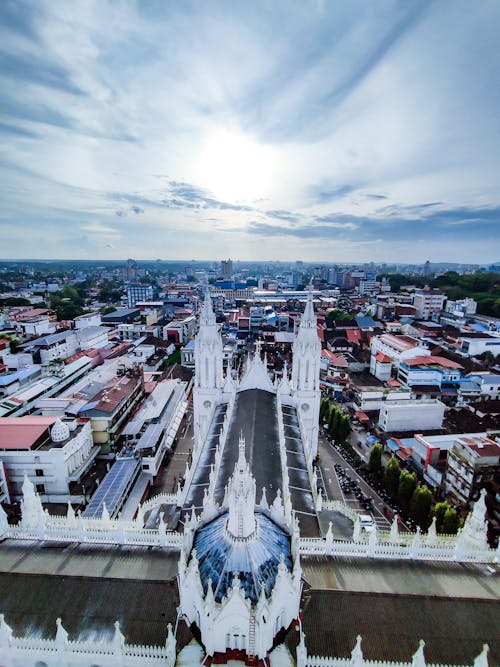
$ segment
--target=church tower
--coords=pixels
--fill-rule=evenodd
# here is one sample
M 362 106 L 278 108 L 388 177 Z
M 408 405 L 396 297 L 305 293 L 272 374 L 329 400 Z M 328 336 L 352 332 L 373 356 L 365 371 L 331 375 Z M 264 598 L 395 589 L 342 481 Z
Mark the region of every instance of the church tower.
M 201 446 L 205 439 L 207 432 L 223 383 L 223 351 L 222 340 L 216 322 L 209 291 L 207 290 L 200 318 L 200 324 L 195 343 L 195 384 L 193 394 L 194 428 L 194 439 L 195 447 Z
M 293 346 L 292 389 L 301 425 L 305 451 L 307 459 L 313 458 L 317 455 L 318 437 L 318 428 L 320 397 L 319 378 L 321 350 L 321 343 L 317 334 L 317 325 L 313 306 L 312 293 L 309 292 L 306 305 Z

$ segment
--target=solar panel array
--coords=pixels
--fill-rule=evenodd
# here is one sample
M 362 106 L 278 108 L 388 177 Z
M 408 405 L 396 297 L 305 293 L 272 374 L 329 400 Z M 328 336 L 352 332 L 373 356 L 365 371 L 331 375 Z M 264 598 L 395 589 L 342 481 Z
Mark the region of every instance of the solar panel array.
M 125 494 L 129 489 L 140 466 L 140 460 L 133 457 L 127 458 L 117 459 L 114 464 L 97 489 L 83 515 L 84 518 L 101 518 L 104 503 L 111 517 L 120 504 Z

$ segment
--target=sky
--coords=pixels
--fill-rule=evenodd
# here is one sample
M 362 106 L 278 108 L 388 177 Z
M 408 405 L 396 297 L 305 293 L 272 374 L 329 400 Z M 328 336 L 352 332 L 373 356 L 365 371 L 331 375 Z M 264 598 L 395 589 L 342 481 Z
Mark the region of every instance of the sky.
M 500 261 L 500 6 L 499 0 L 377 0 L 196 1 L 182 0 L 1 0 L 0 5 L 0 258 L 143 259 L 182 259 L 297 260 L 325 262 L 444 262 L 487 263 Z

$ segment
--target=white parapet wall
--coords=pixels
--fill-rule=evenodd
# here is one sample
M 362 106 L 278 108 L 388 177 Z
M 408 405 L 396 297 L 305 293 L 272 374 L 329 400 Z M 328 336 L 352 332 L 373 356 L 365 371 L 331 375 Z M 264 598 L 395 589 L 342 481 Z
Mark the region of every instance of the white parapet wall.
M 56 622 L 56 636 L 52 639 L 46 639 L 27 637 L 15 637 L 12 630 L 5 620 L 4 615 L 0 613 L 0 659 L 2 667 L 23 667 L 29 665 L 43 665 L 47 667 L 88 667 L 92 664 L 98 664 L 102 667 L 174 667 L 176 659 L 176 643 L 170 623 L 168 627 L 165 646 L 151 646 L 127 644 L 120 630 L 119 622 L 115 622 L 114 633 L 111 639 L 97 642 L 91 641 L 70 640 L 59 618 Z
M 426 661 L 424 648 L 426 643 L 421 639 L 418 648 L 412 656 L 408 656 L 408 661 L 396 662 L 382 660 L 380 661 L 365 660 L 361 646 L 362 640 L 360 634 L 358 636 L 350 658 L 345 658 L 318 656 L 312 656 L 308 655 L 305 635 L 300 630 L 300 641 L 297 647 L 297 659 L 296 663 L 297 667 L 489 667 L 488 660 L 489 647 L 485 643 L 481 652 L 475 659 L 473 665 L 449 665 L 430 663 Z

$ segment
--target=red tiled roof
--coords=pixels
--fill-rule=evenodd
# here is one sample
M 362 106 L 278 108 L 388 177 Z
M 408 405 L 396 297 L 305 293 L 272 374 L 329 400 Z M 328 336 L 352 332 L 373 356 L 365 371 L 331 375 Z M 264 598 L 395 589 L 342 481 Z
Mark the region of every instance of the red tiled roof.
M 317 333 L 319 338 L 321 342 L 324 342 L 324 330 L 322 327 L 318 326 L 317 329 Z
M 23 312 L 19 315 L 18 320 L 20 321 L 29 318 L 49 313 L 49 309 L 43 308 L 35 308 Z
M 379 350 L 376 354 L 376 361 L 380 363 L 392 363 L 393 359 L 389 356 L 380 351 Z
M 331 364 L 338 367 L 347 368 L 348 366 L 348 362 L 345 357 L 341 354 L 335 354 L 328 350 L 322 350 L 322 356 L 328 358 Z
M 44 432 L 54 424 L 56 417 L 42 416 L 25 416 L 23 417 L 8 417 L 0 418 L 0 449 L 9 450 L 28 450 L 42 436 Z
M 360 343 L 361 337 L 361 333 L 360 329 L 346 329 L 346 334 L 348 341 L 352 343 L 357 345 Z
M 456 369 L 463 369 L 463 366 L 449 359 L 443 357 L 430 355 L 432 356 L 419 356 L 409 359 L 405 360 L 405 364 L 409 366 L 417 366 L 436 365 L 441 366 L 445 368 Z

